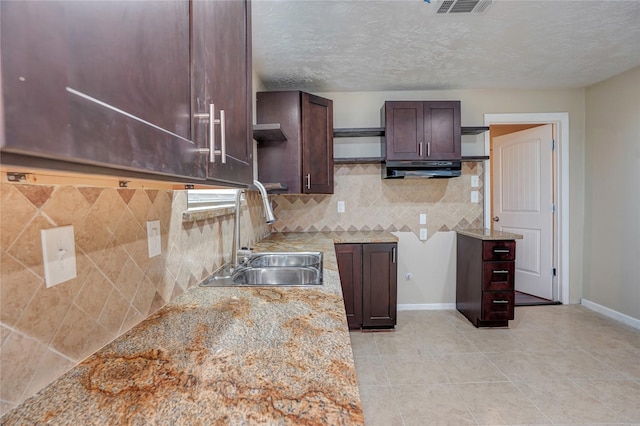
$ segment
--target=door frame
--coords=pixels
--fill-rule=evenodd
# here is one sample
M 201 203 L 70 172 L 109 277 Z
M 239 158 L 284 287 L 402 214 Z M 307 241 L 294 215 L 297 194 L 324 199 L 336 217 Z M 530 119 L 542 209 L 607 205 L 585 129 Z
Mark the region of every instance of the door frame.
M 554 220 L 553 240 L 554 262 L 559 273 L 553 278 L 553 299 L 565 304 L 569 304 L 569 113 L 564 112 L 560 113 L 518 113 L 496 114 L 484 114 L 484 125 L 489 126 L 493 124 L 554 124 L 556 160 L 554 166 L 554 202 L 556 210 Z M 484 160 L 484 228 L 491 228 L 491 160 Z M 490 132 L 485 132 L 485 153 L 490 154 Z

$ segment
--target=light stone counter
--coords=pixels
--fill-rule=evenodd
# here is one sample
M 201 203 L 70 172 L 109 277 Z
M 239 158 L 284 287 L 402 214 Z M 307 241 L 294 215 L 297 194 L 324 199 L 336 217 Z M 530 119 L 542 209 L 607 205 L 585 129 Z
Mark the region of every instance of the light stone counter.
M 333 242 L 383 242 L 398 241 L 392 234 L 378 232 L 346 233 L 335 234 L 306 233 L 274 234 L 254 247 L 257 251 L 324 251 L 324 284 L 320 287 L 280 287 L 274 288 L 226 287 L 193 287 L 131 330 L 108 345 L 0 419 L 0 424 L 105 424 L 186 424 L 283 425 L 287 424 L 360 425 L 364 422 Z
M 457 233 L 471 237 L 476 238 L 483 240 L 508 240 L 523 239 L 523 235 L 488 229 L 466 229 L 464 230 L 457 230 Z

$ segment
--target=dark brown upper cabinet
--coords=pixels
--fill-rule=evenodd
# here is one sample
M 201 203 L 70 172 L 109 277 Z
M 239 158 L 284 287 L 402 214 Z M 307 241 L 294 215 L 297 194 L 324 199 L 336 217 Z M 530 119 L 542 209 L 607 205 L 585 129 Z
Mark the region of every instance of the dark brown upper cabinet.
M 381 114 L 382 124 L 385 129 L 386 160 L 461 160 L 461 114 L 459 101 L 386 101 L 382 108 Z
M 193 1 L 193 67 L 194 95 L 192 100 L 194 135 L 199 143 L 210 147 L 213 141 L 215 156 L 209 156 L 207 178 L 223 182 L 249 184 L 253 182 L 252 120 L 251 59 L 251 21 L 250 2 L 233 0 L 227 1 Z M 213 128 L 210 126 L 209 117 L 212 113 L 214 118 Z
M 257 124 L 279 123 L 287 137 L 286 141 L 264 142 L 258 143 L 258 178 L 263 182 L 285 184 L 289 193 L 309 193 L 330 194 L 334 192 L 333 163 L 333 105 L 331 100 L 298 91 L 257 92 Z
M 184 0 L 158 1 L 103 1 L 1 2 L 2 83 L 4 115 L 3 160 L 19 159 L 22 164 L 34 162 L 57 168 L 64 163 L 76 171 L 79 164 L 88 171 L 127 175 L 134 173 L 184 181 L 214 179 L 225 182 L 248 183 L 252 182 L 250 107 L 250 17 L 248 1 L 191 2 Z M 210 165 L 208 113 L 211 104 L 215 105 L 214 136 L 217 150 L 226 152 L 226 163 L 222 164 L 220 155 L 215 156 L 215 163 Z M 219 144 L 226 138 L 226 150 Z M 223 121 L 218 111 L 225 110 Z

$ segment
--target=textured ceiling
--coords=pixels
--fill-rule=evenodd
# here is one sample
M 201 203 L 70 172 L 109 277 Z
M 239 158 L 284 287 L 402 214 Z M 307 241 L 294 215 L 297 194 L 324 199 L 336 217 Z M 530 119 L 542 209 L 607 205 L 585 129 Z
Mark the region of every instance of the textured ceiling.
M 442 0 L 432 0 L 430 4 L 421 0 L 252 0 L 254 67 L 268 89 L 295 89 L 315 92 L 507 88 L 571 88 L 587 86 L 640 65 L 640 0 L 528 0 L 496 0 L 483 14 L 458 14 L 434 15 Z

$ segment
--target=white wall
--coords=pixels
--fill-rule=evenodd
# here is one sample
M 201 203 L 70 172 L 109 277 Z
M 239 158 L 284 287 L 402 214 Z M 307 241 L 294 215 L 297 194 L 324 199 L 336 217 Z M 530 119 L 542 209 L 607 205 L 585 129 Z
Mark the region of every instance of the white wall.
M 570 303 L 579 303 L 582 296 L 584 201 L 584 146 L 585 106 L 584 89 L 567 89 L 563 90 L 472 90 L 385 92 L 340 92 L 316 93 L 334 101 L 334 127 L 380 127 L 380 109 L 385 100 L 461 100 L 462 126 L 481 126 L 484 122 L 484 113 L 499 113 L 569 112 L 570 125 L 569 158 L 570 215 L 569 297 Z M 435 304 L 455 302 L 455 276 L 445 270 L 448 266 L 442 263 L 434 269 L 424 267 L 426 251 L 431 255 L 446 253 L 450 250 L 450 240 L 443 237 L 429 241 L 430 247 L 419 250 L 411 250 L 409 242 L 402 239 L 399 249 L 404 267 L 412 271 L 420 271 L 420 281 L 416 280 L 412 283 L 405 282 L 403 273 L 399 275 L 399 304 Z M 463 155 L 478 155 L 483 153 L 484 138 L 480 137 L 463 137 Z M 373 139 L 363 144 L 363 154 L 358 154 L 358 142 L 353 140 L 354 145 L 342 150 L 345 157 L 371 155 Z M 346 143 L 336 138 L 336 146 Z M 341 152 L 336 148 L 336 156 Z
M 622 74 L 587 88 L 586 93 L 585 224 L 584 228 L 585 242 L 583 298 L 605 307 L 640 320 L 640 66 Z

